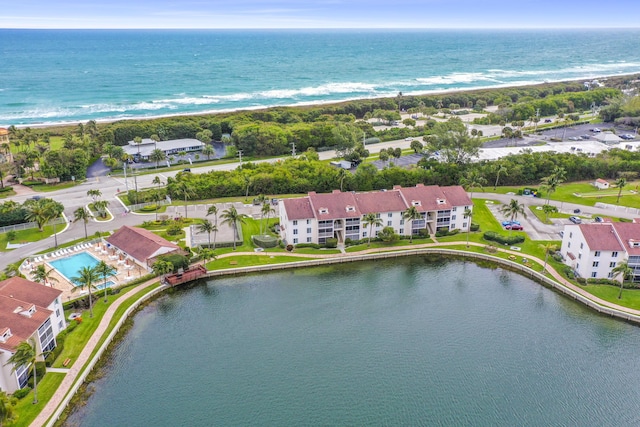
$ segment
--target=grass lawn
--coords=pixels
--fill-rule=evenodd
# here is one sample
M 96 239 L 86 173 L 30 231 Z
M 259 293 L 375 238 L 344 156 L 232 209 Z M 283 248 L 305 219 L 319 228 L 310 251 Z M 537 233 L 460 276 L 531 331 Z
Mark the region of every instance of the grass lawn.
M 31 185 L 30 188 L 35 191 L 42 192 L 51 192 L 55 191 L 74 187 L 82 183 L 82 181 L 72 181 L 70 182 L 63 182 L 55 184 L 45 184 Z
M 608 285 L 585 285 L 587 286 L 578 285 L 583 289 L 595 296 L 609 302 L 634 309 L 640 309 L 640 289 L 623 289 L 622 298 L 618 300 L 619 288 L 620 287 Z
M 358 252 L 369 249 L 390 248 L 405 246 L 410 246 L 411 244 L 408 239 L 404 239 L 393 242 L 388 242 L 376 241 L 372 240 L 370 246 L 365 243 L 348 247 L 344 250 L 348 253 Z M 433 243 L 433 239 L 417 238 L 413 238 L 413 245 L 428 243 Z
M 219 270 L 232 268 L 275 264 L 308 260 L 313 259 L 314 258 L 299 257 L 295 257 L 283 255 L 274 255 L 272 256 L 265 254 L 259 255 L 252 255 L 223 258 L 208 262 L 205 267 L 209 270 Z
M 53 395 L 65 377 L 65 374 L 48 372 L 37 385 L 38 399 L 39 403 L 33 405 L 33 391 L 18 401 L 14 409 L 18 417 L 15 423 L 9 424 L 12 426 L 21 427 L 25 427 L 30 425 Z
M 7 190 L 9 191 L 4 191 L 0 192 L 0 199 L 2 198 L 6 198 L 14 195 L 17 193 L 13 190 Z
M 48 225 L 43 228 L 43 231 L 39 231 L 37 227 L 31 229 L 16 231 L 16 238 L 11 242 L 14 243 L 33 242 L 41 240 L 49 237 L 53 235 L 53 226 Z M 0 251 L 7 251 L 7 242 L 6 233 L 2 233 L 0 236 Z M 63 224 L 58 224 L 60 225 L 56 225 L 56 231 L 59 232 L 64 228 Z

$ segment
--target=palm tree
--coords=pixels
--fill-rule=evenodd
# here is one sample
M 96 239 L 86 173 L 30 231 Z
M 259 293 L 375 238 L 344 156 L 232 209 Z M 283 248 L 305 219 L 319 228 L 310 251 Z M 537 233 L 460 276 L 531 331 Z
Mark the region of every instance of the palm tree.
M 87 196 L 91 197 L 94 203 L 100 198 L 102 194 L 100 190 L 98 189 L 92 189 L 87 191 Z
M 468 191 L 474 188 L 479 188 L 484 191 L 483 185 L 485 185 L 487 181 L 480 173 L 480 172 L 475 169 L 468 172 L 465 176 L 460 179 L 460 185 L 464 187 Z M 473 199 L 473 193 L 471 190 L 470 194 L 470 198 Z
M 624 283 L 625 280 L 633 277 L 634 271 L 629 265 L 627 261 L 622 261 L 615 266 L 611 271 L 614 277 L 621 276 L 620 289 L 618 299 L 621 299 Z
M 544 264 L 542 272 L 544 274 L 546 270 L 547 263 L 549 254 L 556 251 L 557 249 L 557 245 L 551 242 L 548 243 L 539 245 L 540 248 L 544 250 L 545 256 Z
M 211 145 L 207 144 L 202 148 L 202 154 L 207 156 L 207 160 L 210 160 L 210 156 L 213 154 L 215 154 L 215 150 L 214 149 Z
M 541 189 L 547 192 L 547 199 L 545 204 L 548 205 L 552 193 L 555 192 L 560 182 L 558 178 L 555 174 L 552 174 L 543 178 L 541 182 Z
M 212 205 L 208 208 L 206 216 L 213 215 L 214 215 L 214 223 L 213 221 L 214 228 L 211 230 L 214 234 L 213 249 L 215 249 L 217 233 L 218 231 L 218 209 L 216 205 Z
M 159 201 L 160 192 L 158 187 L 158 190 L 154 193 L 155 197 L 156 206 L 155 213 L 155 221 L 159 220 L 158 219 Z M 159 187 L 164 184 L 163 183 L 159 176 L 155 176 L 153 180 L 152 179 L 152 184 L 156 185 Z
M 14 421 L 14 407 L 11 401 L 8 397 L 5 392 L 0 392 L 0 427 L 7 421 Z
M 45 264 L 41 264 L 36 267 L 34 274 L 34 280 L 39 283 L 45 284 L 49 281 L 54 282 L 58 282 L 57 278 L 50 276 L 54 269 L 46 270 Z
M 383 220 L 379 217 L 377 213 L 368 213 L 363 216 L 363 226 L 369 227 L 368 243 L 367 246 L 368 248 L 370 245 L 371 238 L 373 226 L 378 227 L 383 225 Z
M 511 199 L 510 203 L 504 205 L 500 207 L 499 211 L 504 215 L 509 217 L 511 221 L 514 221 L 520 213 L 525 219 L 527 217 L 525 211 L 524 204 L 520 204 L 516 199 Z
M 496 190 L 500 176 L 501 175 L 508 175 L 508 171 L 507 167 L 503 164 L 496 164 L 495 168 L 496 174 L 496 180 L 494 184 L 494 190 Z
M 542 209 L 545 214 L 545 222 L 548 222 L 548 218 L 550 213 L 554 212 L 557 208 L 554 206 L 547 204 L 546 204 L 542 206 Z
M 469 237 L 471 226 L 471 220 L 473 216 L 473 214 L 472 210 L 467 207 L 464 211 L 463 215 L 465 219 L 468 219 L 467 232 L 467 236 L 466 247 L 469 248 Z
M 159 276 L 163 276 L 162 279 L 164 281 L 166 274 L 172 272 L 174 268 L 173 264 L 169 261 L 164 260 L 160 259 L 161 260 L 157 260 L 152 266 L 153 273 Z
M 268 201 L 265 201 L 262 206 L 261 211 L 261 235 L 262 233 L 263 227 L 262 220 L 266 214 L 267 218 L 267 223 L 264 227 L 264 232 L 265 236 L 267 234 L 268 226 L 268 221 L 271 213 L 275 213 L 275 210 L 273 209 Z
M 108 276 L 112 276 L 116 274 L 115 269 L 102 260 L 94 267 L 96 273 L 102 276 L 103 280 L 104 294 L 104 302 L 107 303 L 107 287 L 106 285 Z
M 410 222 L 410 243 L 412 243 L 413 231 L 413 223 L 415 220 L 422 219 L 422 215 L 417 209 L 414 205 L 408 208 L 408 209 L 404 211 L 402 215 L 403 219 L 404 219 Z
M 198 231 L 201 233 L 207 233 L 208 235 L 208 246 L 211 247 L 211 235 L 214 226 L 209 220 L 205 219 L 197 226 Z
M 88 211 L 83 207 L 78 207 L 74 212 L 74 219 L 73 221 L 74 223 L 80 220 L 82 220 L 84 225 L 85 239 L 88 239 L 87 224 L 91 216 L 90 215 Z
M 18 367 L 26 366 L 29 373 L 33 369 L 34 383 L 34 393 L 33 404 L 38 404 L 37 393 L 37 373 L 35 367 L 37 359 L 36 344 L 33 338 L 30 338 L 29 341 L 23 341 L 18 344 L 13 355 L 8 359 L 7 364 L 14 364 L 10 372 L 14 373 Z
M 231 206 L 230 208 L 222 212 L 221 218 L 223 218 L 222 224 L 226 224 L 232 226 L 234 231 L 233 244 L 233 250 L 236 250 L 236 241 L 239 237 L 237 230 L 237 222 L 244 223 L 243 217 L 239 214 L 234 206 Z
M 100 217 L 105 218 L 107 217 L 107 206 L 111 203 L 107 200 L 99 200 L 95 202 L 94 202 L 93 206 L 95 210 L 99 213 Z
M 620 190 L 618 192 L 616 204 L 618 204 L 621 196 L 622 191 L 624 187 L 627 183 L 627 181 L 625 177 L 619 177 L 615 182 L 616 187 Z
M 187 205 L 187 200 L 194 195 L 193 187 L 188 183 L 184 181 L 180 181 L 175 189 L 176 193 L 184 198 L 185 206 L 184 204 L 185 210 L 185 218 L 189 217 L 188 216 Z
M 83 266 L 78 272 L 78 276 L 72 278 L 72 281 L 78 284 L 78 286 L 74 286 L 74 290 L 79 288 L 82 289 L 87 288 L 89 297 L 89 303 L 90 317 L 93 318 L 92 305 L 92 293 L 91 291 L 94 286 L 94 282 L 98 280 L 99 276 L 95 268 L 87 266 Z
M 343 184 L 344 180 L 347 176 L 347 172 L 345 169 L 341 168 L 339 168 L 338 171 L 338 177 L 340 184 L 340 190 L 342 193 L 343 189 Z
M 215 260 L 216 258 L 215 252 L 213 249 L 207 248 L 201 248 L 199 252 L 200 257 L 203 259 L 205 267 L 206 269 L 206 265 L 207 261 L 212 259 Z
M 149 160 L 156 162 L 156 169 L 158 168 L 159 164 L 159 162 L 165 160 L 166 156 L 165 152 L 158 148 L 156 148 L 150 153 Z

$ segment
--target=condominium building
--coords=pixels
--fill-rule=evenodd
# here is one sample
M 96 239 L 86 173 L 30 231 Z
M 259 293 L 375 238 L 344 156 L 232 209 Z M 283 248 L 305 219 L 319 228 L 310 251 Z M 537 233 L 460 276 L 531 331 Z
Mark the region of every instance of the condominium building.
M 463 188 L 459 186 L 444 187 L 419 185 L 406 188 L 396 186 L 391 190 L 358 193 L 335 190 L 331 193 L 320 194 L 313 192 L 302 198 L 284 199 L 279 201 L 280 228 L 281 238 L 288 244 L 311 243 L 325 244 L 328 238 L 335 238 L 341 243 L 348 239 L 357 240 L 369 237 L 368 232 L 374 237 L 384 227 L 392 227 L 397 234 L 404 235 L 417 234 L 423 229 L 432 234 L 439 230 L 449 230 L 458 229 L 466 232 L 470 226 L 469 218 L 464 215 L 465 209 L 472 210 L 472 202 Z M 363 216 L 374 212 L 381 221 L 381 225 L 373 228 L 365 227 Z M 403 218 L 403 213 L 412 206 L 421 214 L 421 219 L 408 221 Z

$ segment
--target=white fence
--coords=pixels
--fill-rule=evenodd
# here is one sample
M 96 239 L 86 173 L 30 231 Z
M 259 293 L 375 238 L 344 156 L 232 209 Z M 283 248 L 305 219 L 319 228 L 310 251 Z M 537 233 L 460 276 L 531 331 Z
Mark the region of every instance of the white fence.
M 595 205 L 596 208 L 600 208 L 610 210 L 612 210 L 616 212 L 622 212 L 629 213 L 637 215 L 640 215 L 640 209 L 610 204 L 598 202 Z

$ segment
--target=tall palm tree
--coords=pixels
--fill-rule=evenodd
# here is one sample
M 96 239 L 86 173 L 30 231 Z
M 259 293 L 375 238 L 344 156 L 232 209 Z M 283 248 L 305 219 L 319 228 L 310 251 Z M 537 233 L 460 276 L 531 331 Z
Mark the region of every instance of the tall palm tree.
M 508 171 L 507 167 L 503 164 L 501 164 L 497 163 L 495 167 L 496 175 L 496 179 L 494 185 L 494 190 L 496 190 L 500 176 L 501 175 L 508 175 Z
M 100 190 L 98 189 L 91 189 L 87 191 L 87 196 L 91 197 L 94 203 L 100 198 L 102 194 Z
M 54 269 L 46 270 L 45 264 L 41 264 L 36 267 L 34 274 L 34 280 L 39 283 L 45 284 L 50 281 L 51 282 L 58 282 L 57 278 L 50 276 Z
M 542 209 L 545 215 L 545 222 L 549 222 L 548 221 L 549 214 L 557 210 L 557 209 L 555 206 L 547 204 L 546 204 L 542 206 Z
M 485 185 L 487 181 L 476 169 L 471 169 L 466 175 L 460 179 L 460 185 L 464 187 L 466 191 L 470 191 L 470 198 L 473 199 L 473 192 L 469 190 L 471 190 L 474 188 L 479 188 L 484 191 L 483 185 Z
M 213 249 L 207 248 L 201 248 L 199 252 L 200 257 L 203 259 L 205 267 L 206 268 L 207 261 L 212 259 L 215 260 L 216 258 L 215 252 Z
M 209 220 L 205 219 L 197 226 L 198 231 L 201 233 L 207 233 L 208 235 L 208 246 L 211 247 L 211 235 L 214 226 Z
M 544 250 L 545 256 L 544 263 L 542 273 L 544 274 L 546 271 L 546 269 L 548 261 L 548 257 L 551 252 L 555 252 L 557 249 L 557 245 L 551 242 L 547 242 L 549 243 L 539 245 L 540 248 Z
M 271 213 L 275 213 L 275 210 L 273 209 L 268 201 L 266 201 L 262 204 L 261 213 L 261 224 L 260 228 L 261 234 L 266 234 L 267 234 L 269 217 Z M 263 227 L 262 220 L 266 214 L 267 219 L 267 223 Z M 263 232 L 264 229 L 264 233 Z
M 369 227 L 368 242 L 367 247 L 371 246 L 370 245 L 372 230 L 373 226 L 378 227 L 383 225 L 383 219 L 379 218 L 377 213 L 368 213 L 363 216 L 363 226 Z
M 412 243 L 413 231 L 413 222 L 416 220 L 422 219 L 422 215 L 417 209 L 414 205 L 405 210 L 402 215 L 403 219 L 404 219 L 410 222 L 410 243 Z
M 96 273 L 102 276 L 103 280 L 104 294 L 104 302 L 107 303 L 107 288 L 106 284 L 107 282 L 107 278 L 116 274 L 116 270 L 111 266 L 102 260 L 94 267 Z
M 554 173 L 541 179 L 541 189 L 547 192 L 547 197 L 545 205 L 548 205 L 550 200 L 551 194 L 555 192 L 560 182 L 558 178 Z
M 469 237 L 471 226 L 471 220 L 473 216 L 473 212 L 470 208 L 465 208 L 463 215 L 465 219 L 468 219 L 467 230 L 467 232 L 466 247 L 469 248 Z
M 520 204 L 516 199 L 511 199 L 510 203 L 504 205 L 500 207 L 499 211 L 504 215 L 509 217 L 511 221 L 515 221 L 520 213 L 525 219 L 527 216 L 525 210 L 524 204 Z
M 99 213 L 100 217 L 105 218 L 107 217 L 107 206 L 111 203 L 107 200 L 97 200 L 93 205 L 94 209 Z
M 38 404 L 37 393 L 37 373 L 35 367 L 37 359 L 36 343 L 32 337 L 27 341 L 23 341 L 18 344 L 13 355 L 8 359 L 7 364 L 13 364 L 11 371 L 15 372 L 18 367 L 26 366 L 28 372 L 33 371 L 34 381 L 34 393 L 33 404 Z
M 89 303 L 90 317 L 93 318 L 92 305 L 92 288 L 95 287 L 94 284 L 99 278 L 97 271 L 93 267 L 85 266 L 78 271 L 78 276 L 72 278 L 72 281 L 78 284 L 78 286 L 74 286 L 74 290 L 79 288 L 82 289 L 87 288 L 89 297 Z
M 188 183 L 184 181 L 180 181 L 175 189 L 176 193 L 180 196 L 184 198 L 185 218 L 188 218 L 187 202 L 189 198 L 194 196 L 194 191 L 192 186 Z
M 620 190 L 618 192 L 616 204 L 618 204 L 620 199 L 623 188 L 626 186 L 627 182 L 626 178 L 624 177 L 619 177 L 615 182 L 616 187 Z
M 221 218 L 223 219 L 222 224 L 226 224 L 232 226 L 234 231 L 233 244 L 233 250 L 236 250 L 236 241 L 239 237 L 237 229 L 238 222 L 244 223 L 243 217 L 239 214 L 234 206 L 231 206 L 230 208 L 222 212 Z
M 207 160 L 210 160 L 210 156 L 216 153 L 215 152 L 214 148 L 211 145 L 207 144 L 202 148 L 202 154 L 207 156 Z
M 159 162 L 165 160 L 166 156 L 165 152 L 158 148 L 156 148 L 150 153 L 149 160 L 156 162 L 156 169 L 158 168 L 159 164 Z
M 218 209 L 216 205 L 212 205 L 208 208 L 206 216 L 213 215 L 214 215 L 214 221 L 213 223 L 214 227 L 212 230 L 213 234 L 214 232 L 213 249 L 215 249 L 217 233 L 218 231 Z
M 88 239 L 87 224 L 91 216 L 90 215 L 88 211 L 83 207 L 78 207 L 74 212 L 74 219 L 73 221 L 74 223 L 81 220 L 83 221 L 85 235 L 85 239 Z
M 621 299 L 624 283 L 628 279 L 632 277 L 634 273 L 634 269 L 629 266 L 628 261 L 622 261 L 615 266 L 611 271 L 614 277 L 621 276 L 620 289 L 618 299 Z
M 156 204 L 155 215 L 155 221 L 159 220 L 158 219 L 159 201 L 160 192 L 158 187 L 158 190 L 154 193 L 155 197 Z M 159 176 L 155 176 L 153 180 L 152 179 L 152 184 L 157 185 L 159 188 L 163 183 Z

